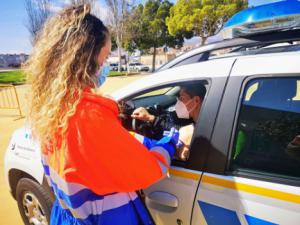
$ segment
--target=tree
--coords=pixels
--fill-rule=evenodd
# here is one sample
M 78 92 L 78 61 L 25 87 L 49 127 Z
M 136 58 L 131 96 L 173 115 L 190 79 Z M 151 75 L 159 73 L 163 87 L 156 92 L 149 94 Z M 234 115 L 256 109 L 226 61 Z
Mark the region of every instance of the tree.
M 141 4 L 134 8 L 131 15 L 127 20 L 125 28 L 127 36 L 126 41 L 127 46 L 131 48 L 137 48 L 143 51 L 148 51 L 152 49 L 153 54 L 152 67 L 153 72 L 155 68 L 156 49 L 163 46 L 174 47 L 181 47 L 184 41 L 183 35 L 180 31 L 174 36 L 170 35 L 167 28 L 165 20 L 169 15 L 170 8 L 174 5 L 167 0 L 148 0 L 145 4 L 145 6 L 141 5 Z
M 25 0 L 25 8 L 28 16 L 28 20 L 26 26 L 31 36 L 31 40 L 33 43 L 38 32 L 41 28 L 51 13 L 49 9 L 52 0 L 41 0 L 37 1 L 29 0 Z
M 178 32 L 187 31 L 192 31 L 196 35 L 201 37 L 201 44 L 203 45 L 209 36 L 215 35 L 229 18 L 238 11 L 244 9 L 247 5 L 247 0 L 178 0 L 176 4 L 170 10 L 170 16 L 166 20 L 167 25 L 170 33 L 175 36 Z
M 110 12 L 109 19 L 109 25 L 111 28 L 111 32 L 117 45 L 119 61 L 119 69 L 117 70 L 121 71 L 121 49 L 124 43 L 124 23 L 125 19 L 129 14 L 131 8 L 133 4 L 131 3 L 127 0 L 105 0 L 107 5 Z
M 42 27 L 45 22 L 52 13 L 51 8 L 53 5 L 53 0 L 25 0 L 25 8 L 27 13 L 28 19 L 26 26 L 31 35 L 31 42 L 34 43 L 35 39 L 36 36 L 38 32 Z M 90 4 L 93 9 L 95 8 L 95 0 L 69 0 L 68 4 L 71 5 L 85 4 L 86 3 Z
M 138 48 L 137 45 L 140 39 L 139 29 L 140 31 L 141 29 L 142 24 L 140 19 L 141 19 L 143 11 L 143 6 L 144 5 L 140 4 L 138 6 L 134 6 L 131 11 L 131 13 L 126 15 L 124 19 L 124 32 L 125 30 L 123 37 L 124 38 L 123 42 L 123 46 L 127 51 L 131 53 L 135 51 Z

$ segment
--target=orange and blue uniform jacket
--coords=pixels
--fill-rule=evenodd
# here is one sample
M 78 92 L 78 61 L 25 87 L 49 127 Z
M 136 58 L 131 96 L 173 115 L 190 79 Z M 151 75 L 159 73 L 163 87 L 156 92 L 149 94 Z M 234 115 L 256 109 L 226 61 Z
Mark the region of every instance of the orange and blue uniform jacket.
M 50 148 L 43 151 L 42 158 L 45 174 L 56 197 L 51 216 L 50 225 L 60 224 L 117 225 L 152 224 L 150 216 L 135 191 L 141 189 L 146 188 L 160 179 L 166 174 L 175 150 L 173 146 L 165 141 L 155 142 L 136 134 L 136 139 L 123 127 L 118 119 L 118 106 L 113 100 L 93 94 L 89 91 L 84 91 L 83 96 L 76 109 L 75 113 L 69 120 L 66 136 L 67 142 L 67 148 L 54 151 Z

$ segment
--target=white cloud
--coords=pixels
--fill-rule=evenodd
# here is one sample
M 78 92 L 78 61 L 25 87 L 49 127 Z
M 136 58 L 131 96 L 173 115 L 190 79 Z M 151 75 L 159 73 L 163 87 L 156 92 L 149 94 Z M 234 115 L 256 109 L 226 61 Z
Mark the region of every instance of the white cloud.
M 62 6 L 54 4 L 48 4 L 47 7 L 50 12 L 56 13 L 60 11 L 61 9 L 62 11 Z
M 105 4 L 100 2 L 100 0 L 96 0 L 92 6 L 92 14 L 93 14 L 99 18 L 105 23 L 107 23 L 108 17 L 108 9 L 106 5 L 105 7 Z M 57 1 L 57 4 L 54 5 L 55 9 L 57 9 L 59 10 L 71 4 L 71 0 L 59 0 L 59 4 Z
M 72 2 L 69 0 L 62 0 L 62 1 L 64 5 L 68 5 Z
M 108 19 L 108 10 L 107 6 L 105 6 L 98 1 L 96 1 L 92 10 L 92 13 L 98 17 L 106 24 Z

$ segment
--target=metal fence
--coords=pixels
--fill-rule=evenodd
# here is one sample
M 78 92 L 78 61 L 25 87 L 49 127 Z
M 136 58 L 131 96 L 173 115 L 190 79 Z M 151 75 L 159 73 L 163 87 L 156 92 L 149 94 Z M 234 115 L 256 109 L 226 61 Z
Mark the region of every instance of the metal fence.
M 24 117 L 22 113 L 19 100 L 17 91 L 15 86 L 13 85 L 6 85 L 0 84 L 0 109 L 13 110 L 18 110 L 20 118 L 22 118 Z

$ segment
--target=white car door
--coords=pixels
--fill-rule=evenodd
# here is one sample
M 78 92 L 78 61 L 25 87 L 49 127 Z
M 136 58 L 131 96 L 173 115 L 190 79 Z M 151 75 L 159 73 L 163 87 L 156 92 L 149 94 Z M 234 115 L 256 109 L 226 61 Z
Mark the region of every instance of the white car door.
M 194 77 L 192 82 L 201 81 L 207 82 L 207 91 L 205 99 L 202 105 L 200 116 L 196 125 L 194 135 L 190 149 L 190 157 L 186 162 L 174 160 L 169 171 L 169 176 L 153 185 L 144 191 L 145 195 L 145 202 L 156 224 L 190 224 L 194 201 L 196 192 L 202 172 L 200 171 L 204 166 L 205 162 L 204 158 L 207 153 L 208 145 L 208 141 L 212 132 L 215 119 L 222 96 L 223 92 L 230 69 L 235 59 L 219 61 L 213 63 L 209 62 L 192 66 L 194 69 L 185 70 L 181 68 L 182 72 L 186 73 L 186 77 Z M 191 81 L 189 78 L 187 81 Z
M 228 77 L 235 60 L 235 58 L 224 58 L 210 61 L 180 66 L 155 73 L 130 84 L 114 93 L 113 96 L 117 101 L 126 100 L 131 100 L 137 96 L 141 96 L 149 92 L 166 87 L 169 85 L 177 86 L 184 82 L 188 82 L 205 81 L 207 90 L 198 121 L 195 125 L 195 129 L 190 148 L 190 155 L 187 161 L 172 161 L 172 165 L 169 171 L 169 176 L 154 184 L 144 191 L 145 195 L 145 202 L 156 224 L 191 224 L 191 218 L 196 192 L 205 162 L 214 125 L 219 106 Z
M 229 80 L 220 109 L 211 143 L 212 147 L 211 154 L 208 158 L 206 172 L 202 176 L 197 194 L 193 212 L 192 224 L 206 224 L 211 225 L 228 224 L 235 225 L 246 224 L 272 225 L 276 224 L 287 225 L 298 225 L 300 220 L 300 89 L 300 74 L 299 53 L 286 53 L 288 54 L 250 57 L 237 60 Z M 216 156 L 215 152 L 219 152 L 223 157 Z M 218 167 L 209 166 L 218 162 Z

